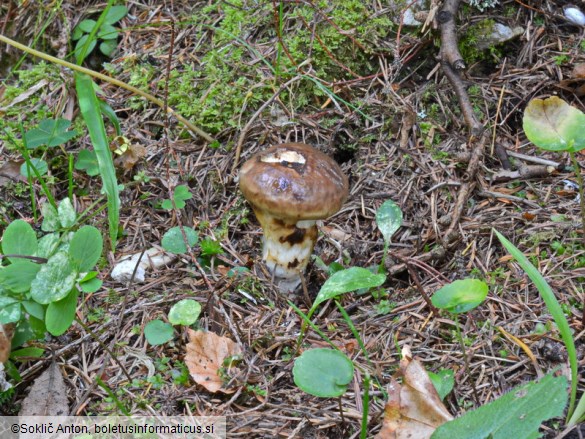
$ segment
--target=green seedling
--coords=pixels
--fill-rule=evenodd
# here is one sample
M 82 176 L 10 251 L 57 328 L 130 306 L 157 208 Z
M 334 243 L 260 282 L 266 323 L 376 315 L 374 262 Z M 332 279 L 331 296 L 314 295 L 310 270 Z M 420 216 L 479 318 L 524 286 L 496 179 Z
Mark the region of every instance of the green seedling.
M 376 222 L 378 227 L 384 238 L 384 255 L 379 267 L 379 272 L 385 272 L 385 263 L 388 252 L 391 239 L 395 232 L 401 227 L 403 220 L 403 215 L 401 210 L 398 205 L 391 200 L 386 200 L 380 207 L 376 213 Z
M 84 226 L 73 232 L 69 230 L 77 224 L 77 216 L 68 198 L 60 202 L 57 209 L 46 203 L 41 209 L 45 217 L 41 229 L 46 233 L 40 240 L 29 224 L 21 220 L 13 221 L 6 229 L 2 237 L 2 250 L 0 272 L 0 324 L 16 323 L 20 333 L 26 335 L 13 345 L 17 346 L 33 338 L 42 338 L 46 331 L 55 336 L 65 333 L 74 320 L 77 301 L 80 291 L 95 292 L 101 287 L 101 281 L 97 277 L 97 272 L 91 271 L 101 256 L 103 244 L 100 232 L 94 226 Z
M 431 301 L 436 308 L 445 310 L 453 315 L 455 323 L 456 332 L 462 351 L 467 373 L 469 373 L 469 362 L 465 346 L 458 319 L 458 315 L 472 310 L 481 304 L 486 298 L 488 291 L 488 287 L 486 283 L 477 279 L 465 279 L 463 280 L 458 280 L 446 285 L 440 289 L 432 296 Z
M 99 165 L 96 152 L 84 149 L 79 151 L 76 163 L 75 164 L 75 169 L 84 171 L 90 176 L 95 176 L 99 174 Z
M 540 437 L 538 430 L 543 421 L 562 415 L 567 402 L 567 395 L 566 391 L 567 381 L 565 377 L 554 377 L 548 374 L 538 382 L 533 382 L 517 387 L 494 401 L 442 425 L 432 434 L 431 439 L 475 438 L 507 439 L 512 437 L 517 438 L 536 438 Z
M 348 385 L 352 381 L 354 373 L 354 368 L 350 359 L 338 350 L 323 348 L 309 349 L 296 359 L 293 368 L 293 375 L 295 384 L 306 393 L 323 398 L 338 397 L 344 394 L 347 390 Z
M 173 325 L 180 325 L 189 326 L 194 324 L 199 318 L 202 308 L 198 302 L 192 299 L 184 299 L 174 304 L 168 314 L 169 322 Z
M 441 369 L 438 373 L 428 372 L 429 377 L 442 401 L 452 390 L 454 386 L 454 374 L 453 370 L 447 369 Z
M 173 209 L 173 201 L 177 209 L 181 209 L 185 207 L 185 200 L 188 200 L 192 198 L 192 194 L 187 186 L 183 185 L 179 185 L 174 189 L 173 196 L 173 200 L 167 199 L 163 200 L 161 204 L 162 208 L 169 211 Z
M 580 422 L 585 422 L 585 393 L 581 398 L 576 408 L 575 406 L 579 376 L 578 373 L 578 362 L 574 339 L 569 324 L 557 299 L 551 287 L 537 269 L 530 262 L 523 253 L 501 234 L 494 230 L 495 234 L 506 249 L 515 259 L 535 285 L 554 320 L 560 333 L 568 355 L 571 372 L 571 390 L 569 406 L 567 414 L 567 426 L 571 427 Z
M 164 344 L 171 340 L 172 340 L 174 333 L 173 326 L 159 319 L 156 319 L 149 322 L 145 325 L 144 332 L 145 337 L 150 344 L 155 346 Z
M 171 340 L 174 335 L 173 325 L 180 325 L 189 326 L 195 324 L 199 317 L 202 309 L 200 304 L 196 301 L 191 299 L 183 299 L 171 307 L 168 316 L 169 323 L 163 321 L 159 319 L 152 320 L 145 325 L 144 332 L 145 337 L 150 345 L 161 345 Z
M 99 24 L 95 20 L 87 19 L 80 22 L 75 28 L 72 35 L 72 39 L 77 42 L 75 46 L 75 56 L 77 60 L 82 59 L 93 51 L 98 43 L 100 52 L 109 57 L 113 52 L 117 46 L 117 40 L 119 36 L 119 32 L 113 25 L 127 15 L 128 11 L 125 6 L 111 6 Z
M 163 236 L 161 243 L 162 246 L 165 250 L 175 254 L 179 254 L 186 253 L 188 249 L 187 248 L 181 227 L 173 227 L 166 232 Z M 195 246 L 199 241 L 199 233 L 190 227 L 182 227 L 190 247 Z

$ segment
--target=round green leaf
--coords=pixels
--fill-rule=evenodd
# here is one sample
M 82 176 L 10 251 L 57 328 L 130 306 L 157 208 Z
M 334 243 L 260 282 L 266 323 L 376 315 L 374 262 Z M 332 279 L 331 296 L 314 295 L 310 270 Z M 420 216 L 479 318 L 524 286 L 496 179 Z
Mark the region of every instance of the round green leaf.
M 35 232 L 29 224 L 22 220 L 16 220 L 10 223 L 4 232 L 2 239 L 2 248 L 3 254 L 26 255 L 33 255 L 37 252 L 38 246 L 37 238 Z M 9 258 L 10 262 L 17 258 Z
M 116 6 L 112 6 L 108 11 L 104 20 L 104 23 L 108 24 L 112 24 L 115 23 L 125 16 L 128 12 L 128 10 L 126 6 L 120 5 Z
M 84 226 L 76 231 L 70 243 L 69 252 L 71 258 L 80 272 L 85 272 L 90 270 L 94 267 L 101 255 L 103 247 L 103 242 L 101 234 L 94 226 Z
M 65 198 L 59 203 L 57 211 L 58 211 L 58 215 L 61 226 L 65 228 L 68 228 L 74 225 L 76 220 L 76 213 L 74 208 L 69 198 Z
M 569 105 L 560 98 L 554 96 L 547 99 L 532 99 L 524 111 L 523 128 L 528 139 L 540 148 L 553 151 L 570 151 L 575 152 L 585 148 L 585 114 L 576 108 Z
M 45 319 L 46 328 L 48 332 L 55 336 L 59 336 L 66 332 L 71 325 L 75 317 L 75 313 L 77 305 L 77 300 L 79 293 L 77 289 L 73 288 L 65 298 L 56 302 L 51 302 L 47 308 Z
M 31 284 L 31 297 L 37 302 L 41 304 L 48 304 L 63 299 L 68 295 L 75 284 L 78 274 L 71 263 L 67 254 L 63 252 L 59 252 L 50 258 L 48 262 L 42 266 Z
M 3 287 L 16 293 L 24 293 L 29 291 L 31 284 L 41 267 L 41 265 L 25 259 L 14 260 L 14 262 L 0 270 L 0 284 Z
M 80 30 L 84 32 L 89 33 L 93 30 L 93 27 L 97 24 L 95 20 L 87 19 L 82 21 L 81 21 L 78 26 Z
M 175 304 L 171 309 L 168 315 L 169 320 L 171 324 L 176 325 L 183 325 L 187 326 L 191 325 L 196 322 L 201 312 L 201 305 L 197 301 L 190 299 L 183 299 Z
M 177 254 L 185 253 L 187 250 L 180 227 L 175 227 L 168 230 L 164 235 L 161 243 L 163 248 L 167 251 Z M 191 228 L 187 227 L 183 227 L 187 239 L 190 246 L 194 246 L 198 241 L 198 233 Z
M 45 175 L 48 171 L 48 166 L 47 162 L 41 159 L 35 158 L 31 158 L 31 164 L 37 171 L 41 176 Z M 21 175 L 28 178 L 29 176 L 29 167 L 26 162 L 21 165 L 20 170 Z M 31 178 L 36 178 L 36 174 L 32 168 L 30 168 L 30 174 Z
M 323 302 L 344 293 L 353 291 L 364 288 L 368 288 L 380 286 L 385 281 L 386 277 L 384 274 L 375 274 L 365 268 L 357 267 L 351 267 L 351 268 L 335 272 L 322 286 L 315 300 L 314 307 Z
M 173 327 L 169 324 L 157 319 L 158 320 L 153 320 L 147 323 L 144 329 L 144 333 L 147 340 L 151 345 L 160 345 L 165 343 L 169 341 L 173 338 Z
M 0 324 L 5 324 L 19 321 L 21 317 L 21 303 L 16 299 L 9 297 L 4 296 L 0 296 Z
M 384 238 L 385 242 L 390 242 L 392 235 L 401 227 L 403 220 L 403 215 L 399 206 L 393 200 L 388 200 L 382 204 L 376 213 L 376 222 L 378 227 Z
M 348 384 L 352 381 L 354 372 L 353 364 L 349 358 L 339 351 L 325 348 L 306 350 L 302 355 L 295 360 L 293 371 L 294 382 L 300 389 L 309 394 L 320 397 L 336 397 L 345 393 L 347 389 Z
M 431 300 L 434 306 L 440 309 L 444 309 L 452 313 L 458 314 L 472 310 L 484 301 L 488 292 L 488 287 L 486 283 L 477 279 L 464 279 L 455 281 L 441 288 L 433 295 Z
M 57 231 L 60 227 L 58 214 L 56 210 L 48 201 L 41 206 L 41 212 L 43 216 L 43 221 L 41 225 L 41 230 L 45 232 L 52 232 Z

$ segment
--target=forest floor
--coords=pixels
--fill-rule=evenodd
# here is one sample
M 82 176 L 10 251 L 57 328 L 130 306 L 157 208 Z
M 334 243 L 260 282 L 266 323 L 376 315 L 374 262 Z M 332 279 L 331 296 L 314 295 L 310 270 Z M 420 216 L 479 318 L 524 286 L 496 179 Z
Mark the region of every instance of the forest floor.
M 156 106 L 122 88 L 97 79 L 102 98 L 114 109 L 128 142 L 145 147 L 145 156 L 120 168 L 122 234 L 117 247 L 98 263 L 103 288 L 81 297 L 74 324 L 64 335 L 28 342 L 47 351 L 42 358 L 14 361 L 22 379 L 1 409 L 3 414 L 16 414 L 32 383 L 54 357 L 66 380 L 71 414 L 117 414 L 122 406 L 131 414 L 227 416 L 229 437 L 359 438 L 365 372 L 376 378 L 370 386 L 368 437 L 376 435 L 382 426 L 385 388 L 398 368 L 401 349 L 407 344 L 428 371 L 454 370 L 455 386 L 444 402 L 451 415 L 458 416 L 548 372 L 568 369 L 566 352 L 553 320 L 536 288 L 501 245 L 492 230 L 500 231 L 530 258 L 555 291 L 573 331 L 580 364 L 579 393 L 585 391 L 583 314 L 585 257 L 574 171 L 567 155 L 540 150 L 528 141 L 522 129 L 523 110 L 531 99 L 557 95 L 583 111 L 582 84 L 573 67 L 585 62 L 585 31 L 562 20 L 562 2 L 505 0 L 482 12 L 464 3 L 459 9 L 457 33 L 467 68 L 460 73 L 475 115 L 488 134 L 477 173 L 465 175 L 473 145 L 456 96 L 438 61 L 441 34 L 431 22 L 427 28 L 400 26 L 400 2 L 341 0 L 331 2 L 179 1 L 126 2 L 129 13 L 114 25 L 120 28 L 117 47 L 110 57 L 93 52 L 85 65 L 167 100 L 168 105 L 214 138 L 208 143 Z M 329 301 L 319 308 L 313 323 L 357 365 L 354 379 L 340 401 L 307 395 L 294 386 L 292 372 L 302 320 L 272 284 L 261 259 L 261 228 L 237 186 L 238 166 L 257 152 L 283 142 L 307 142 L 334 158 L 349 177 L 350 195 L 340 212 L 322 222 L 314 253 L 326 265 L 336 262 L 345 267 L 373 267 L 382 262 L 384 243 L 374 217 L 382 202 L 392 200 L 403 210 L 404 222 L 391 241 L 386 283 L 368 292 L 344 294 L 340 300 L 369 352 L 368 362 L 338 309 Z M 57 201 L 68 196 L 67 156 L 92 145 L 77 108 L 73 73 L 0 43 L 0 232 L 13 220 L 34 218 L 27 181 L 7 171 L 23 158 L 5 133 L 20 139 L 20 122 L 26 131 L 45 118 L 62 117 L 73 121 L 79 135 L 59 148 L 46 149 L 50 190 Z M 173 339 L 156 347 L 147 342 L 143 327 L 154 318 L 166 321 L 170 306 L 185 298 L 196 299 L 204 309 L 195 326 L 232 339 L 242 348 L 242 359 L 232 371 L 227 393 L 211 393 L 191 380 L 185 362 L 187 328 L 175 326 Z M 42 51 L 71 61 L 73 28 L 83 19 L 98 18 L 106 3 L 65 0 L 51 2 L 0 2 L 0 33 Z M 109 273 L 120 258 L 161 244 L 163 233 L 179 224 L 198 230 L 200 245 L 165 268 L 147 272 L 144 284 L 114 282 Z M 470 362 L 467 371 L 451 315 L 433 314 L 420 292 L 430 295 L 449 282 L 468 278 L 482 279 L 490 286 L 486 301 L 460 319 Z M 100 178 L 73 171 L 73 204 L 80 213 L 102 196 Z M 329 274 L 319 261 L 310 263 L 306 275 L 309 303 L 302 293 L 291 299 L 305 313 Z M 490 20 L 523 30 L 514 40 L 480 49 L 481 31 Z M 193 195 L 181 210 L 165 211 L 160 204 L 177 184 L 187 185 Z M 328 346 L 318 333 L 310 330 L 301 349 Z M 548 438 L 564 430 L 562 417 L 541 427 Z M 89 221 L 108 237 L 107 215 L 103 210 Z M 40 185 L 35 183 L 33 192 L 38 206 L 45 201 Z M 535 356 L 535 363 L 515 340 L 521 340 Z M 470 189 L 462 204 L 458 197 L 463 187 Z M 461 208 L 461 217 L 453 222 L 454 209 Z M 444 239 L 451 225 L 456 238 Z

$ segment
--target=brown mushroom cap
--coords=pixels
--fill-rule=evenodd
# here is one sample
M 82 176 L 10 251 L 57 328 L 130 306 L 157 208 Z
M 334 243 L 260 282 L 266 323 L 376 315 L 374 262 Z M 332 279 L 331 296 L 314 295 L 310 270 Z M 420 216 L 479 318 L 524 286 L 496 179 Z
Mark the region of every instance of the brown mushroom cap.
M 294 221 L 324 219 L 338 211 L 348 196 L 348 180 L 337 163 L 327 155 L 306 144 L 298 143 L 288 143 L 274 146 L 252 157 L 241 167 L 239 181 L 240 189 L 246 198 L 255 208 L 269 213 L 277 217 Z

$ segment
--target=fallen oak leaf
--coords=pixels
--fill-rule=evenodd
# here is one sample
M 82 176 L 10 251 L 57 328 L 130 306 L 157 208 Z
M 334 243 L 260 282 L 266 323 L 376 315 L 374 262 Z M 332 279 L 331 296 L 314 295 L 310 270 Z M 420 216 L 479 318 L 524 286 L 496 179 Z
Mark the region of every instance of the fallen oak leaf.
M 424 367 L 413 357 L 409 347 L 405 346 L 402 351 L 402 357 L 398 374 L 402 375 L 403 380 L 401 385 L 393 377 L 388 389 L 389 398 L 384 409 L 384 418 L 382 428 L 375 439 L 403 439 L 412 438 L 423 439 L 430 438 L 436 428 L 453 418 L 443 404 Z
M 220 369 L 225 368 L 224 361 L 229 358 L 242 355 L 241 348 L 232 340 L 210 332 L 188 330 L 190 342 L 186 346 L 186 350 L 185 363 L 191 375 L 195 382 L 206 388 L 209 391 L 213 393 L 220 391 L 224 393 L 231 393 L 236 390 L 223 388 L 224 381 L 220 375 Z
M 65 382 L 56 362 L 52 361 L 50 366 L 37 378 L 32 386 L 28 395 L 23 401 L 19 416 L 23 417 L 28 416 L 67 416 L 69 411 L 68 401 Z

